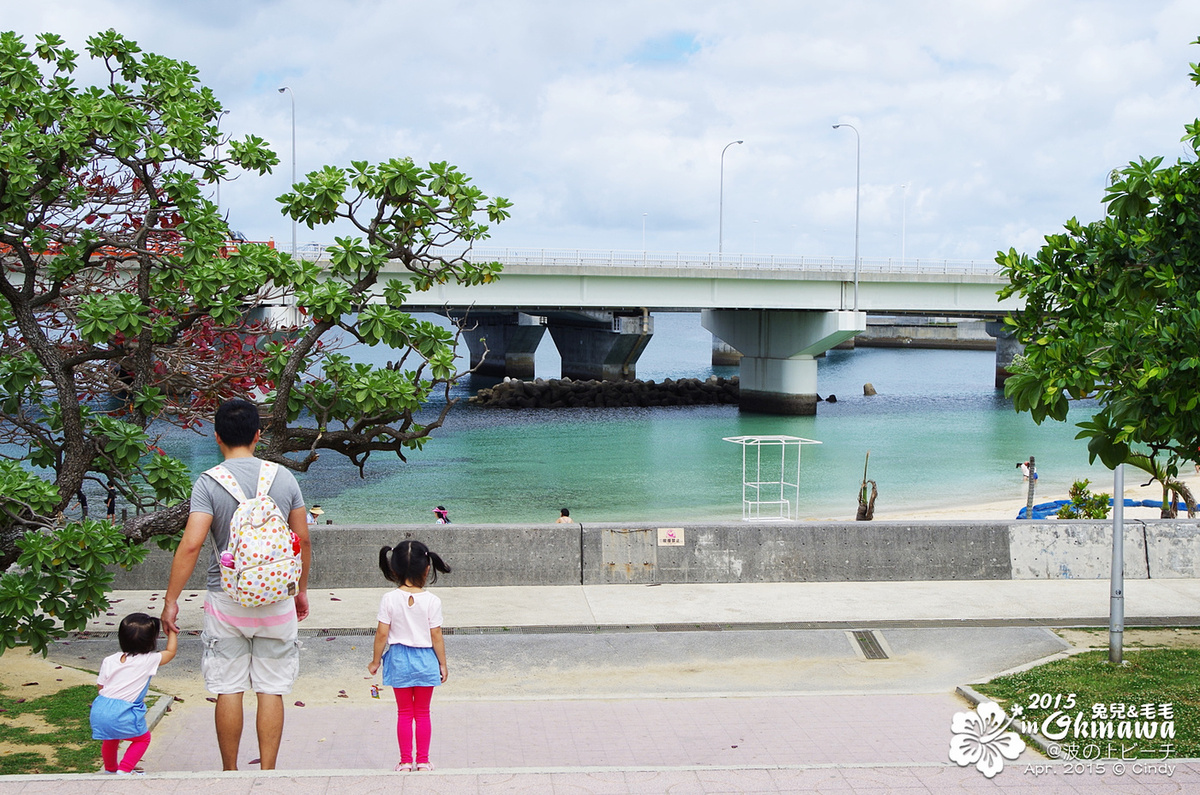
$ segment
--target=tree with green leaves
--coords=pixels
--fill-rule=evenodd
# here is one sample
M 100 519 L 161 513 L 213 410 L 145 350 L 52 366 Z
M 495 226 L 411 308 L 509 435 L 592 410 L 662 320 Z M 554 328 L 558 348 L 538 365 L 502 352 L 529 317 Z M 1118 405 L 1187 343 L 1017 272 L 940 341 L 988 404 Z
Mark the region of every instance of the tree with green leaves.
M 1174 516 L 1174 494 L 1185 498 L 1189 516 L 1195 516 L 1195 499 L 1177 476 L 1183 463 L 1200 459 L 1200 256 L 1200 118 L 1187 126 L 1183 140 L 1193 154 L 1164 167 L 1162 157 L 1142 159 L 1114 172 L 1104 199 L 1107 211 L 1102 219 L 1085 225 L 1072 218 L 1060 234 L 1050 235 L 1034 257 L 1001 251 L 996 260 L 1011 283 L 999 292 L 1002 297 L 1021 296 L 1026 306 L 1007 320 L 1025 351 L 1014 363 L 1004 390 L 1018 411 L 1028 411 L 1036 422 L 1066 419 L 1073 400 L 1094 397 L 1100 407 L 1091 419 L 1078 423 L 1092 458 L 1111 468 L 1125 462 L 1144 470 L 1163 485 L 1163 516 Z M 1200 66 L 1191 64 L 1191 80 L 1200 86 Z
M 1108 519 L 1111 498 L 1109 494 L 1101 492 L 1093 494 L 1090 490 L 1090 483 L 1088 479 L 1076 480 L 1068 491 L 1070 502 L 1060 507 L 1056 514 L 1057 518 L 1068 519 Z
M 23 642 L 42 652 L 51 638 L 76 629 L 106 607 L 112 565 L 136 565 L 150 539 L 170 548 L 187 519 L 190 479 L 186 467 L 155 444 L 164 422 L 197 429 L 225 399 L 236 396 L 264 398 L 266 428 L 258 456 L 306 472 L 324 449 L 350 457 L 361 469 L 373 451 L 399 455 L 422 446 L 450 410 L 457 334 L 402 311 L 408 295 L 448 281 L 475 285 L 494 279 L 500 266 L 469 261 L 470 246 L 508 215 L 508 201 L 485 196 L 464 174 L 443 162 L 421 167 L 406 159 L 318 169 L 280 199 L 284 213 L 312 228 L 340 220 L 358 231 L 327 249 L 325 269 L 262 244 L 231 245 L 229 227 L 206 194 L 211 186 L 240 172 L 262 175 L 279 161 L 261 138 L 230 139 L 217 129 L 222 107 L 188 63 L 141 51 L 137 44 L 110 30 L 87 39 L 87 55 L 107 70 L 104 85 L 78 86 L 73 79 L 78 57 L 56 34 L 42 34 L 31 49 L 16 33 L 0 33 L 0 457 L 0 652 Z M 76 498 L 111 485 L 135 514 L 118 525 L 86 516 Z M 384 368 L 352 363 L 329 338 L 397 349 L 398 361 Z M 447 395 L 446 407 L 426 422 L 414 418 L 436 389 Z M 381 279 L 381 269 L 397 263 L 407 279 Z M 301 320 L 289 324 L 273 318 L 294 305 Z

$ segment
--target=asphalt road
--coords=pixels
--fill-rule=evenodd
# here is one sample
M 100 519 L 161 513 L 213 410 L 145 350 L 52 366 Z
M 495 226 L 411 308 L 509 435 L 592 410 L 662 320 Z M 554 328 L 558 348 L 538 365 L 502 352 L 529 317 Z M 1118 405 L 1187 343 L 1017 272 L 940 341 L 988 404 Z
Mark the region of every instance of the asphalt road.
M 952 691 L 956 685 L 982 681 L 1006 670 L 1065 650 L 1068 645 L 1052 632 L 1041 627 L 892 627 L 873 631 L 874 652 L 887 658 L 868 659 L 864 647 L 847 631 L 840 629 L 784 629 L 657 631 L 645 627 L 628 631 L 535 633 L 505 632 L 447 635 L 446 646 L 451 676 L 438 699 L 545 699 L 834 693 L 931 693 Z M 314 634 L 302 630 L 301 687 L 336 694 L 344 689 L 356 699 L 364 697 L 371 684 L 364 667 L 370 659 L 372 636 L 364 630 Z M 155 676 L 154 689 L 166 693 L 198 692 L 200 685 L 200 637 L 187 633 L 181 638 L 179 656 Z M 56 662 L 90 670 L 97 670 L 103 657 L 117 650 L 115 634 L 56 643 L 50 654 Z

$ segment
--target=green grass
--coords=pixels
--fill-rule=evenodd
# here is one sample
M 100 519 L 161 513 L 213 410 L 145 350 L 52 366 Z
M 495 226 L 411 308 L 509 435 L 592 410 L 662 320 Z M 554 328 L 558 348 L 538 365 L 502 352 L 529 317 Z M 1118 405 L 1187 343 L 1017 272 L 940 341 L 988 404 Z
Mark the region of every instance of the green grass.
M 1020 720 L 1035 720 L 1040 725 L 1056 708 L 1034 704 L 1033 697 L 1042 694 L 1062 697 L 1058 709 L 1072 715 L 1083 710 L 1086 721 L 1092 720 L 1092 704 L 1173 704 L 1175 733 L 1171 758 L 1200 758 L 1200 649 L 1184 648 L 1125 649 L 1123 666 L 1109 664 L 1107 650 L 1090 651 L 1052 662 L 1024 672 L 998 678 L 987 684 L 975 686 L 978 691 L 996 700 L 1010 713 L 1011 705 L 1020 704 L 1024 710 Z M 1125 743 L 1143 748 L 1162 748 L 1164 740 L 1134 740 Z M 1067 694 L 1076 695 L 1075 707 L 1065 710 Z M 1097 740 L 1101 748 L 1107 750 L 1107 740 Z M 1113 739 L 1114 746 L 1119 749 L 1121 741 Z M 1059 742 L 1065 743 L 1074 739 L 1069 737 Z
M 36 751 L 10 753 L 0 757 L 0 774 L 16 774 L 82 772 L 96 772 L 99 768 L 100 742 L 92 740 L 89 719 L 90 705 L 97 692 L 95 686 L 79 685 L 48 695 L 21 703 L 10 692 L 0 692 L 0 742 L 17 746 L 53 746 L 56 750 L 51 759 Z M 13 725 L 11 719 L 24 714 L 36 715 L 52 727 L 51 731 L 41 732 L 28 727 Z

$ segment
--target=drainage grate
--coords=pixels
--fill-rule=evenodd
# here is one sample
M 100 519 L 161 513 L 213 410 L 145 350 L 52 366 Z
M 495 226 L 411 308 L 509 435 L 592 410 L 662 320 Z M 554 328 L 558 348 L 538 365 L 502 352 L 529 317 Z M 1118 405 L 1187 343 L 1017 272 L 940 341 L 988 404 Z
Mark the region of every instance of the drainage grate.
M 512 630 L 508 627 L 486 626 L 478 627 L 443 627 L 443 635 L 480 635 L 503 634 L 508 633 Z
M 714 623 L 660 623 L 654 625 L 654 629 L 658 632 L 676 632 L 699 631 L 722 631 L 722 625 Z
M 315 637 L 326 636 L 330 637 L 347 636 L 374 636 L 377 630 L 373 628 L 336 628 L 308 629 L 298 629 L 298 637 Z
M 888 656 L 884 650 L 874 632 L 870 630 L 852 630 L 851 633 L 866 659 L 871 660 L 888 659 Z

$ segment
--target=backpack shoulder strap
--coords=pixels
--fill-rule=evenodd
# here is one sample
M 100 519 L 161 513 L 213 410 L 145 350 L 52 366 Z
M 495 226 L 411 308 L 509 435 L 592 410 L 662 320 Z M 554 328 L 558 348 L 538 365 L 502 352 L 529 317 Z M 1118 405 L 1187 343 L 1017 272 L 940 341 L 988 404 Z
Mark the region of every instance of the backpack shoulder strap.
M 204 473 L 213 479 L 220 485 L 236 500 L 239 505 L 247 500 L 237 480 L 229 470 L 222 465 L 217 465 L 208 470 Z
M 273 462 L 267 461 L 262 461 L 257 484 L 256 497 L 269 496 L 269 491 L 279 470 L 279 465 Z

